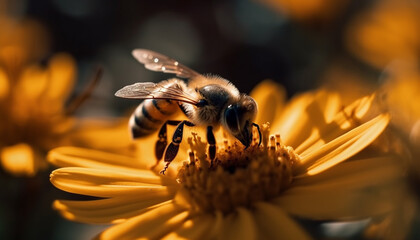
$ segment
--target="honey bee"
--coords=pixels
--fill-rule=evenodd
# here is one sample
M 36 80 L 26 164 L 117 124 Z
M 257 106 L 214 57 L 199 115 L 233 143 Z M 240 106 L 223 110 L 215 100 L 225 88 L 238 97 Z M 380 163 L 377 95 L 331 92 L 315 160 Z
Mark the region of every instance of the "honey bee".
M 181 64 L 177 61 L 159 53 L 144 49 L 134 49 L 132 55 L 149 70 L 174 74 L 178 77 L 157 83 L 149 82 L 141 82 L 126 86 L 116 92 L 115 96 L 124 98 L 139 99 L 145 99 L 136 109 L 130 118 L 129 125 L 133 138 L 140 138 L 152 134 L 158 130 L 158 139 L 155 146 L 155 154 L 158 164 L 164 155 L 165 168 L 159 173 L 164 174 L 169 165 L 177 154 L 182 140 L 184 127 L 202 126 L 207 128 L 208 155 L 212 163 L 215 158 L 216 152 L 216 141 L 213 131 L 221 126 L 230 134 L 240 141 L 248 149 L 253 139 L 252 127 L 256 127 L 259 134 L 259 145 L 261 141 L 260 126 L 253 122 L 257 113 L 257 104 L 253 98 L 240 92 L 231 82 L 218 76 L 210 75 L 203 75 Z M 176 126 L 171 142 L 168 147 L 167 134 L 167 125 Z M 170 119 L 179 111 L 183 111 L 188 120 L 176 121 Z M 189 79 L 188 84 L 179 78 Z

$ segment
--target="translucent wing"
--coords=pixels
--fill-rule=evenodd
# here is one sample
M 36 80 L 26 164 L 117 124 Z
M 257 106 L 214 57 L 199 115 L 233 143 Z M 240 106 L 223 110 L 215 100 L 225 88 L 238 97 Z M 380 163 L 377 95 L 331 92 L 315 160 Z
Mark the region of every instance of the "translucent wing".
M 200 74 L 189 68 L 181 64 L 177 61 L 164 55 L 150 50 L 142 49 L 136 49 L 132 51 L 132 54 L 139 62 L 144 64 L 147 69 L 154 71 L 160 71 L 160 72 L 176 74 L 176 76 L 183 78 L 191 78 Z
M 198 104 L 198 100 L 184 91 L 183 91 L 182 87 L 178 84 L 165 85 L 160 83 L 146 82 L 137 83 L 130 85 L 126 86 L 116 92 L 115 96 L 123 98 L 140 99 L 165 99 L 178 101 L 196 105 Z

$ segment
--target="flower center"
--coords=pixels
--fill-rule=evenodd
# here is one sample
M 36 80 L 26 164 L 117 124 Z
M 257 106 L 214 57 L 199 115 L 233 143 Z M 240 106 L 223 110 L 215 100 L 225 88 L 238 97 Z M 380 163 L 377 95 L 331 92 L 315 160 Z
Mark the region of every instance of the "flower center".
M 177 179 L 181 186 L 182 192 L 186 194 L 188 199 L 194 210 L 201 212 L 207 212 L 220 211 L 224 213 L 229 213 L 237 207 L 252 207 L 254 202 L 270 199 L 279 195 L 283 190 L 289 186 L 292 180 L 291 166 L 299 157 L 292 148 L 281 143 L 279 135 L 272 136 L 268 140 L 268 126 L 264 124 L 262 128 L 263 140 L 263 144 L 259 147 L 256 138 L 248 149 L 244 150 L 244 146 L 236 142 L 230 145 L 227 140 L 222 144 L 218 145 L 218 150 L 215 161 L 211 164 L 205 153 L 206 145 L 198 136 L 188 139 L 191 147 L 190 158 L 190 162 L 183 165 L 178 174 Z

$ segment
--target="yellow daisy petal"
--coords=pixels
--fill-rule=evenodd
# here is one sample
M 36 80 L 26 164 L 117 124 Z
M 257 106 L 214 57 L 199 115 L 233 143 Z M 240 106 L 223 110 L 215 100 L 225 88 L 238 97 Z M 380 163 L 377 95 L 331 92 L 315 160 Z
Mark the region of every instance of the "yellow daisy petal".
M 136 158 L 132 157 L 125 156 L 120 154 L 116 154 L 100 151 L 82 148 L 72 147 L 60 147 L 54 149 L 50 151 L 47 157 L 49 162 L 57 166 L 64 167 L 70 167 L 74 166 L 83 167 L 102 168 L 117 167 L 123 166 L 132 168 L 145 169 L 148 167 L 141 164 Z
M 100 234 L 99 239 L 133 239 L 137 238 L 154 239 L 158 239 L 162 237 L 172 230 L 173 230 L 184 223 L 189 214 L 172 203 L 168 203 L 157 208 L 151 210 L 141 215 L 132 218 L 120 224 L 118 224 L 106 230 Z
M 364 97 L 357 100 L 336 114 L 332 120 L 323 125 L 317 125 L 317 129 L 301 144 L 295 149 L 298 154 L 304 155 L 318 148 L 328 142 L 338 137 L 343 134 L 351 127 L 355 124 L 354 120 L 355 122 L 364 117 L 370 108 L 375 97 L 375 95 Z
M 309 137 L 314 134 L 314 127 L 323 129 L 335 117 L 340 108 L 341 104 L 340 100 L 337 94 L 332 93 L 325 90 L 320 90 L 313 93 L 308 93 L 295 97 L 286 107 L 277 121 L 273 122 L 272 130 L 271 132 L 280 134 L 283 141 L 289 145 L 296 148 Z
M 322 91 L 321 93 L 323 98 L 319 97 L 317 98 L 317 102 L 319 102 L 319 105 L 323 108 L 322 110 L 324 117 L 326 123 L 330 123 L 334 118 L 339 111 L 342 106 L 342 104 L 340 99 L 339 94 L 326 91 Z
M 296 175 L 306 174 L 313 175 L 323 171 L 347 159 L 363 149 L 379 136 L 388 124 L 389 120 L 389 115 L 379 115 L 379 116 L 339 137 L 331 141 L 320 148 L 302 157 L 300 162 L 293 167 Z
M 333 120 L 339 110 L 341 106 L 341 102 L 339 96 L 335 93 L 330 92 L 325 90 L 320 90 L 315 93 L 314 98 L 312 102 L 305 108 L 300 110 L 311 117 L 309 122 L 307 124 L 311 126 L 316 126 L 318 129 L 323 127 Z
M 149 192 L 146 194 L 139 194 L 135 196 L 124 196 L 105 199 L 85 201 L 56 200 L 52 206 L 61 213 L 67 219 L 80 222 L 91 223 L 116 223 L 124 221 L 134 216 L 139 215 L 164 203 L 172 199 L 174 196 L 166 191 L 158 191 L 154 192 Z
M 61 168 L 52 172 L 50 178 L 50 180 L 56 187 L 68 192 L 93 196 L 102 197 L 143 194 L 148 192 L 165 191 L 171 192 L 176 190 L 178 186 L 173 179 L 166 178 L 155 175 L 153 172 L 147 170 L 115 171 L 117 169 L 91 169 L 72 167 Z
M 385 157 L 380 157 L 360 159 L 344 162 L 319 174 L 313 175 L 308 175 L 304 177 L 295 179 L 293 183 L 294 187 L 319 184 L 325 184 L 333 187 L 338 185 L 345 186 L 345 185 L 349 188 L 359 188 L 368 184 L 373 184 L 387 182 L 402 175 L 404 172 L 401 165 L 396 157 L 392 156 L 383 156 Z
M 257 239 L 257 231 L 255 223 L 252 214 L 247 209 L 243 208 L 238 208 L 235 212 L 230 214 L 223 219 L 223 225 L 222 230 L 218 232 L 218 239 L 237 239 L 252 240 Z
M 209 236 L 210 230 L 213 226 L 215 221 L 214 217 L 211 215 L 206 214 L 206 215 L 199 216 L 184 222 L 184 224 L 173 232 L 162 238 L 166 240 L 173 239 L 187 239 L 191 240 L 195 239 L 199 240 L 206 239 L 211 239 Z
M 392 158 L 380 157 L 382 158 L 365 159 L 357 160 L 343 163 L 317 175 L 305 177 L 294 182 L 292 187 L 284 192 L 280 197 L 272 201 L 284 209 L 289 213 L 303 217 L 320 220 L 341 219 L 354 218 L 359 219 L 386 213 L 392 209 L 396 199 L 395 197 L 400 195 L 394 191 L 399 188 L 390 188 L 390 184 L 396 184 L 396 182 L 403 173 L 403 171 L 396 161 Z
M 256 123 L 261 124 L 268 122 L 273 123 L 278 117 L 281 113 L 282 109 L 284 108 L 286 95 L 284 88 L 278 84 L 273 81 L 269 80 L 265 80 L 257 85 L 250 94 L 258 104 L 258 112 L 257 117 L 255 121 Z
M 17 86 L 14 89 L 16 97 L 25 101 L 36 101 L 45 94 L 48 85 L 50 80 L 48 72 L 40 66 L 32 65 L 34 66 L 27 67 L 23 72 Z
M 126 117 L 121 119 L 93 120 L 89 120 L 79 121 L 76 129 L 73 130 L 68 136 L 71 141 L 84 146 L 88 146 L 93 149 L 99 149 L 109 151 L 117 151 L 121 154 L 126 148 L 125 152 L 132 154 L 132 149 L 135 147 L 133 142 L 129 133 L 128 120 Z
M 310 134 L 312 130 L 311 125 L 307 123 L 312 120 L 308 118 L 308 115 L 303 111 L 307 106 L 314 101 L 314 94 L 310 93 L 306 93 L 293 98 L 289 104 L 287 104 L 280 117 L 272 123 L 271 132 L 280 134 L 284 142 L 293 147 L 296 147 L 300 143 L 304 141 L 306 137 Z
M 305 232 L 302 228 L 299 227 L 297 223 L 290 219 L 290 217 L 278 206 L 268 203 L 261 202 L 256 204 L 256 208 L 254 214 L 256 223 L 258 224 L 258 230 L 265 239 L 300 239 L 298 240 L 312 239 Z
M 56 103 L 63 103 L 64 100 L 67 99 L 73 88 L 74 82 L 76 75 L 76 64 L 73 58 L 69 54 L 61 53 L 62 54 L 57 54 L 50 59 L 48 68 L 50 81 L 49 82 L 47 91 L 44 97 L 53 100 L 58 102 Z

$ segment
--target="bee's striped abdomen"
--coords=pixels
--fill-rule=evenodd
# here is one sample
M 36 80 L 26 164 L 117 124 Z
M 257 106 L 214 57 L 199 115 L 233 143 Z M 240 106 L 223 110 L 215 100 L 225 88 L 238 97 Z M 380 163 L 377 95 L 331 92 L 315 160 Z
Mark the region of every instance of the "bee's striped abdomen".
M 150 135 L 160 128 L 166 120 L 167 121 L 176 111 L 178 111 L 179 107 L 176 101 L 172 101 L 164 99 L 148 99 L 143 101 L 136 109 L 132 115 L 130 119 L 130 125 L 133 138 L 137 138 Z

